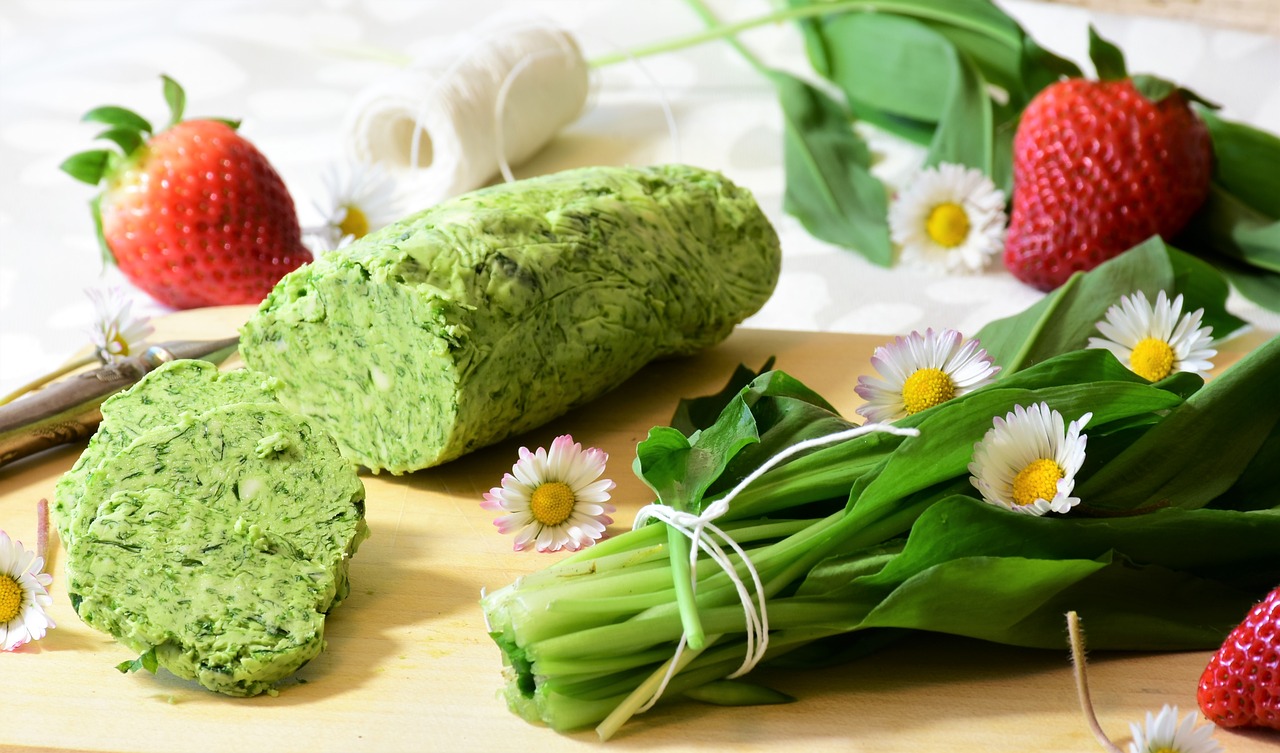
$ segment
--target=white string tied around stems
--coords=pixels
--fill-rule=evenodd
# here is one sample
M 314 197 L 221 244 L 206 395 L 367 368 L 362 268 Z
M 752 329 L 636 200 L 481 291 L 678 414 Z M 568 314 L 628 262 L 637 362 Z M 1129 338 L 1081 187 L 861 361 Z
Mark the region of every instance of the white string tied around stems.
M 768 647 L 768 617 L 763 584 L 756 568 L 742 547 L 713 522 L 730 510 L 730 504 L 736 496 L 765 473 L 783 461 L 803 451 L 873 433 L 886 433 L 907 437 L 919 436 L 919 430 L 880 423 L 869 424 L 802 441 L 788 447 L 774 455 L 745 477 L 725 495 L 704 507 L 700 514 L 681 511 L 662 504 L 654 503 L 642 507 L 637 513 L 632 529 L 638 529 L 654 518 L 662 521 L 688 538 L 694 545 L 690 551 L 690 586 L 695 595 L 697 586 L 696 564 L 699 550 L 706 552 L 713 562 L 723 570 L 734 586 L 744 610 L 746 633 L 746 649 L 743 663 L 727 678 L 732 679 L 747 674 L 764 658 Z M 642 713 L 653 707 L 662 695 L 674 674 L 687 644 L 687 635 L 683 633 L 673 656 L 668 662 L 664 677 L 653 694 L 635 713 Z M 724 547 L 716 539 L 728 546 L 740 558 L 749 576 L 756 595 L 754 599 Z

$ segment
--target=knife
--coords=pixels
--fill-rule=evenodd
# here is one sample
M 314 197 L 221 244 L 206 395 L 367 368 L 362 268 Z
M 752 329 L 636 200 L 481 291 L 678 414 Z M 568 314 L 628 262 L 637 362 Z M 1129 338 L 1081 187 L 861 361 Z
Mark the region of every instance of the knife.
M 48 448 L 89 436 L 95 432 L 101 420 L 100 405 L 105 399 L 135 383 L 148 373 L 166 362 L 182 359 L 199 359 L 218 364 L 235 352 L 238 346 L 238 337 L 219 340 L 197 341 L 172 341 L 153 345 L 140 355 L 121 359 L 97 369 L 77 374 L 37 392 L 0 407 L 0 466 Z

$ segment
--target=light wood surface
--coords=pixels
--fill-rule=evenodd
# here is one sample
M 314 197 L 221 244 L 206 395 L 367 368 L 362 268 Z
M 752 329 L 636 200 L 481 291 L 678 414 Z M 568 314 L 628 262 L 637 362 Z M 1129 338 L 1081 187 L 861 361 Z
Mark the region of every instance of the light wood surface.
M 1275 0 L 1049 0 L 1060 4 L 1081 6 L 1100 12 L 1151 16 L 1192 21 L 1196 23 L 1280 36 L 1280 3 Z
M 635 445 L 653 425 L 667 422 L 678 397 L 715 392 L 740 361 L 757 369 L 769 355 L 848 414 L 859 402 L 852 388 L 882 337 L 741 329 L 722 345 L 696 357 L 653 364 L 616 393 L 525 436 L 481 451 L 441 468 L 400 477 L 365 475 L 371 536 L 352 562 L 352 595 L 327 622 L 328 649 L 275 697 L 228 699 L 167 675 L 122 675 L 113 667 L 131 653 L 78 621 L 66 598 L 62 551 L 53 546 L 55 629 L 43 640 L 0 658 L 4 698 L 0 721 L 0 747 L 132 751 L 406 751 L 581 750 L 601 747 L 591 730 L 564 736 L 519 720 L 500 701 L 500 656 L 485 631 L 478 600 L 482 588 L 493 589 L 555 560 L 558 555 L 514 552 L 477 503 L 515 459 L 519 445 L 545 445 L 560 432 L 610 452 L 609 474 L 617 483 L 619 533 L 649 496 L 629 471 Z M 773 707 L 721 708 L 688 702 L 667 703 L 630 722 L 607 746 L 620 750 L 984 751 L 1098 751 L 1079 714 L 1066 652 L 1023 650 L 945 637 L 909 639 L 861 661 L 816 671 L 763 670 L 752 676 L 799 699 L 797 703 Z M 1209 652 L 1159 655 L 1095 653 L 1089 668 L 1101 725 L 1123 746 L 1131 722 L 1167 703 L 1195 709 L 1195 686 Z M 76 444 L 0 469 L 0 528 L 29 543 L 34 542 L 34 508 L 83 449 Z M 155 339 L 214 338 L 232 333 L 249 309 L 237 308 L 179 313 L 160 321 Z M 1276 750 L 1275 734 L 1217 732 L 1229 753 Z M 1227 346 L 1231 358 L 1247 346 Z

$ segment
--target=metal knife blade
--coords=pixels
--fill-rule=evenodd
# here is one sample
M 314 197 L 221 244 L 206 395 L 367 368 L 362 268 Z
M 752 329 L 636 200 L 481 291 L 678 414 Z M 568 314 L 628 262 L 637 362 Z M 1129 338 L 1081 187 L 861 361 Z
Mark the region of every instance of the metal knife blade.
M 183 359 L 199 359 L 219 364 L 238 349 L 238 337 L 219 340 L 190 340 L 166 342 L 151 346 L 142 355 L 121 359 L 114 363 L 75 375 L 0 407 L 0 466 L 45 449 L 89 436 L 96 430 L 101 420 L 100 405 L 105 399 L 135 383 L 148 373 L 168 361 Z

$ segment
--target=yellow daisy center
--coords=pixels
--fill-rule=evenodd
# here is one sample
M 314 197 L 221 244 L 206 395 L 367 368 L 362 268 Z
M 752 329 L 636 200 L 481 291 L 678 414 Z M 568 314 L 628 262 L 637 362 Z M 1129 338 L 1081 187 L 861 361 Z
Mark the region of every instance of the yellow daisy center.
M 1016 505 L 1023 506 L 1034 503 L 1038 499 L 1052 501 L 1057 492 L 1057 483 L 1065 474 L 1062 468 L 1053 460 L 1041 458 L 1029 463 L 1013 480 L 1013 500 Z
M 950 377 L 942 369 L 932 368 L 924 368 L 916 371 L 905 380 L 902 390 L 904 407 L 908 415 L 910 415 L 945 402 L 955 396 L 955 387 Z
M 19 583 L 10 575 L 0 575 L 0 623 L 7 623 L 14 619 L 20 614 L 23 598 L 23 590 Z
M 967 214 L 962 206 L 953 202 L 946 202 L 933 207 L 926 220 L 925 227 L 928 236 L 936 243 L 947 248 L 953 248 L 960 245 L 968 236 L 970 229 L 970 222 Z
M 537 487 L 531 495 L 530 504 L 530 510 L 535 520 L 545 526 L 558 526 L 570 517 L 575 505 L 575 497 L 573 491 L 566 483 L 557 481 L 545 483 Z
M 1172 747 L 1162 747 L 1160 748 L 1150 752 L 1152 753 L 1181 753 L 1181 751 Z
M 1150 381 L 1157 381 L 1166 377 L 1172 372 L 1175 358 L 1174 350 L 1168 343 L 1161 339 L 1148 337 L 1139 342 L 1133 349 L 1130 358 L 1130 367 L 1137 374 Z
M 346 213 L 345 217 L 339 225 L 339 229 L 344 236 L 349 235 L 354 238 L 358 239 L 368 234 L 370 230 L 370 224 L 367 216 L 360 208 L 349 204 L 346 208 Z

